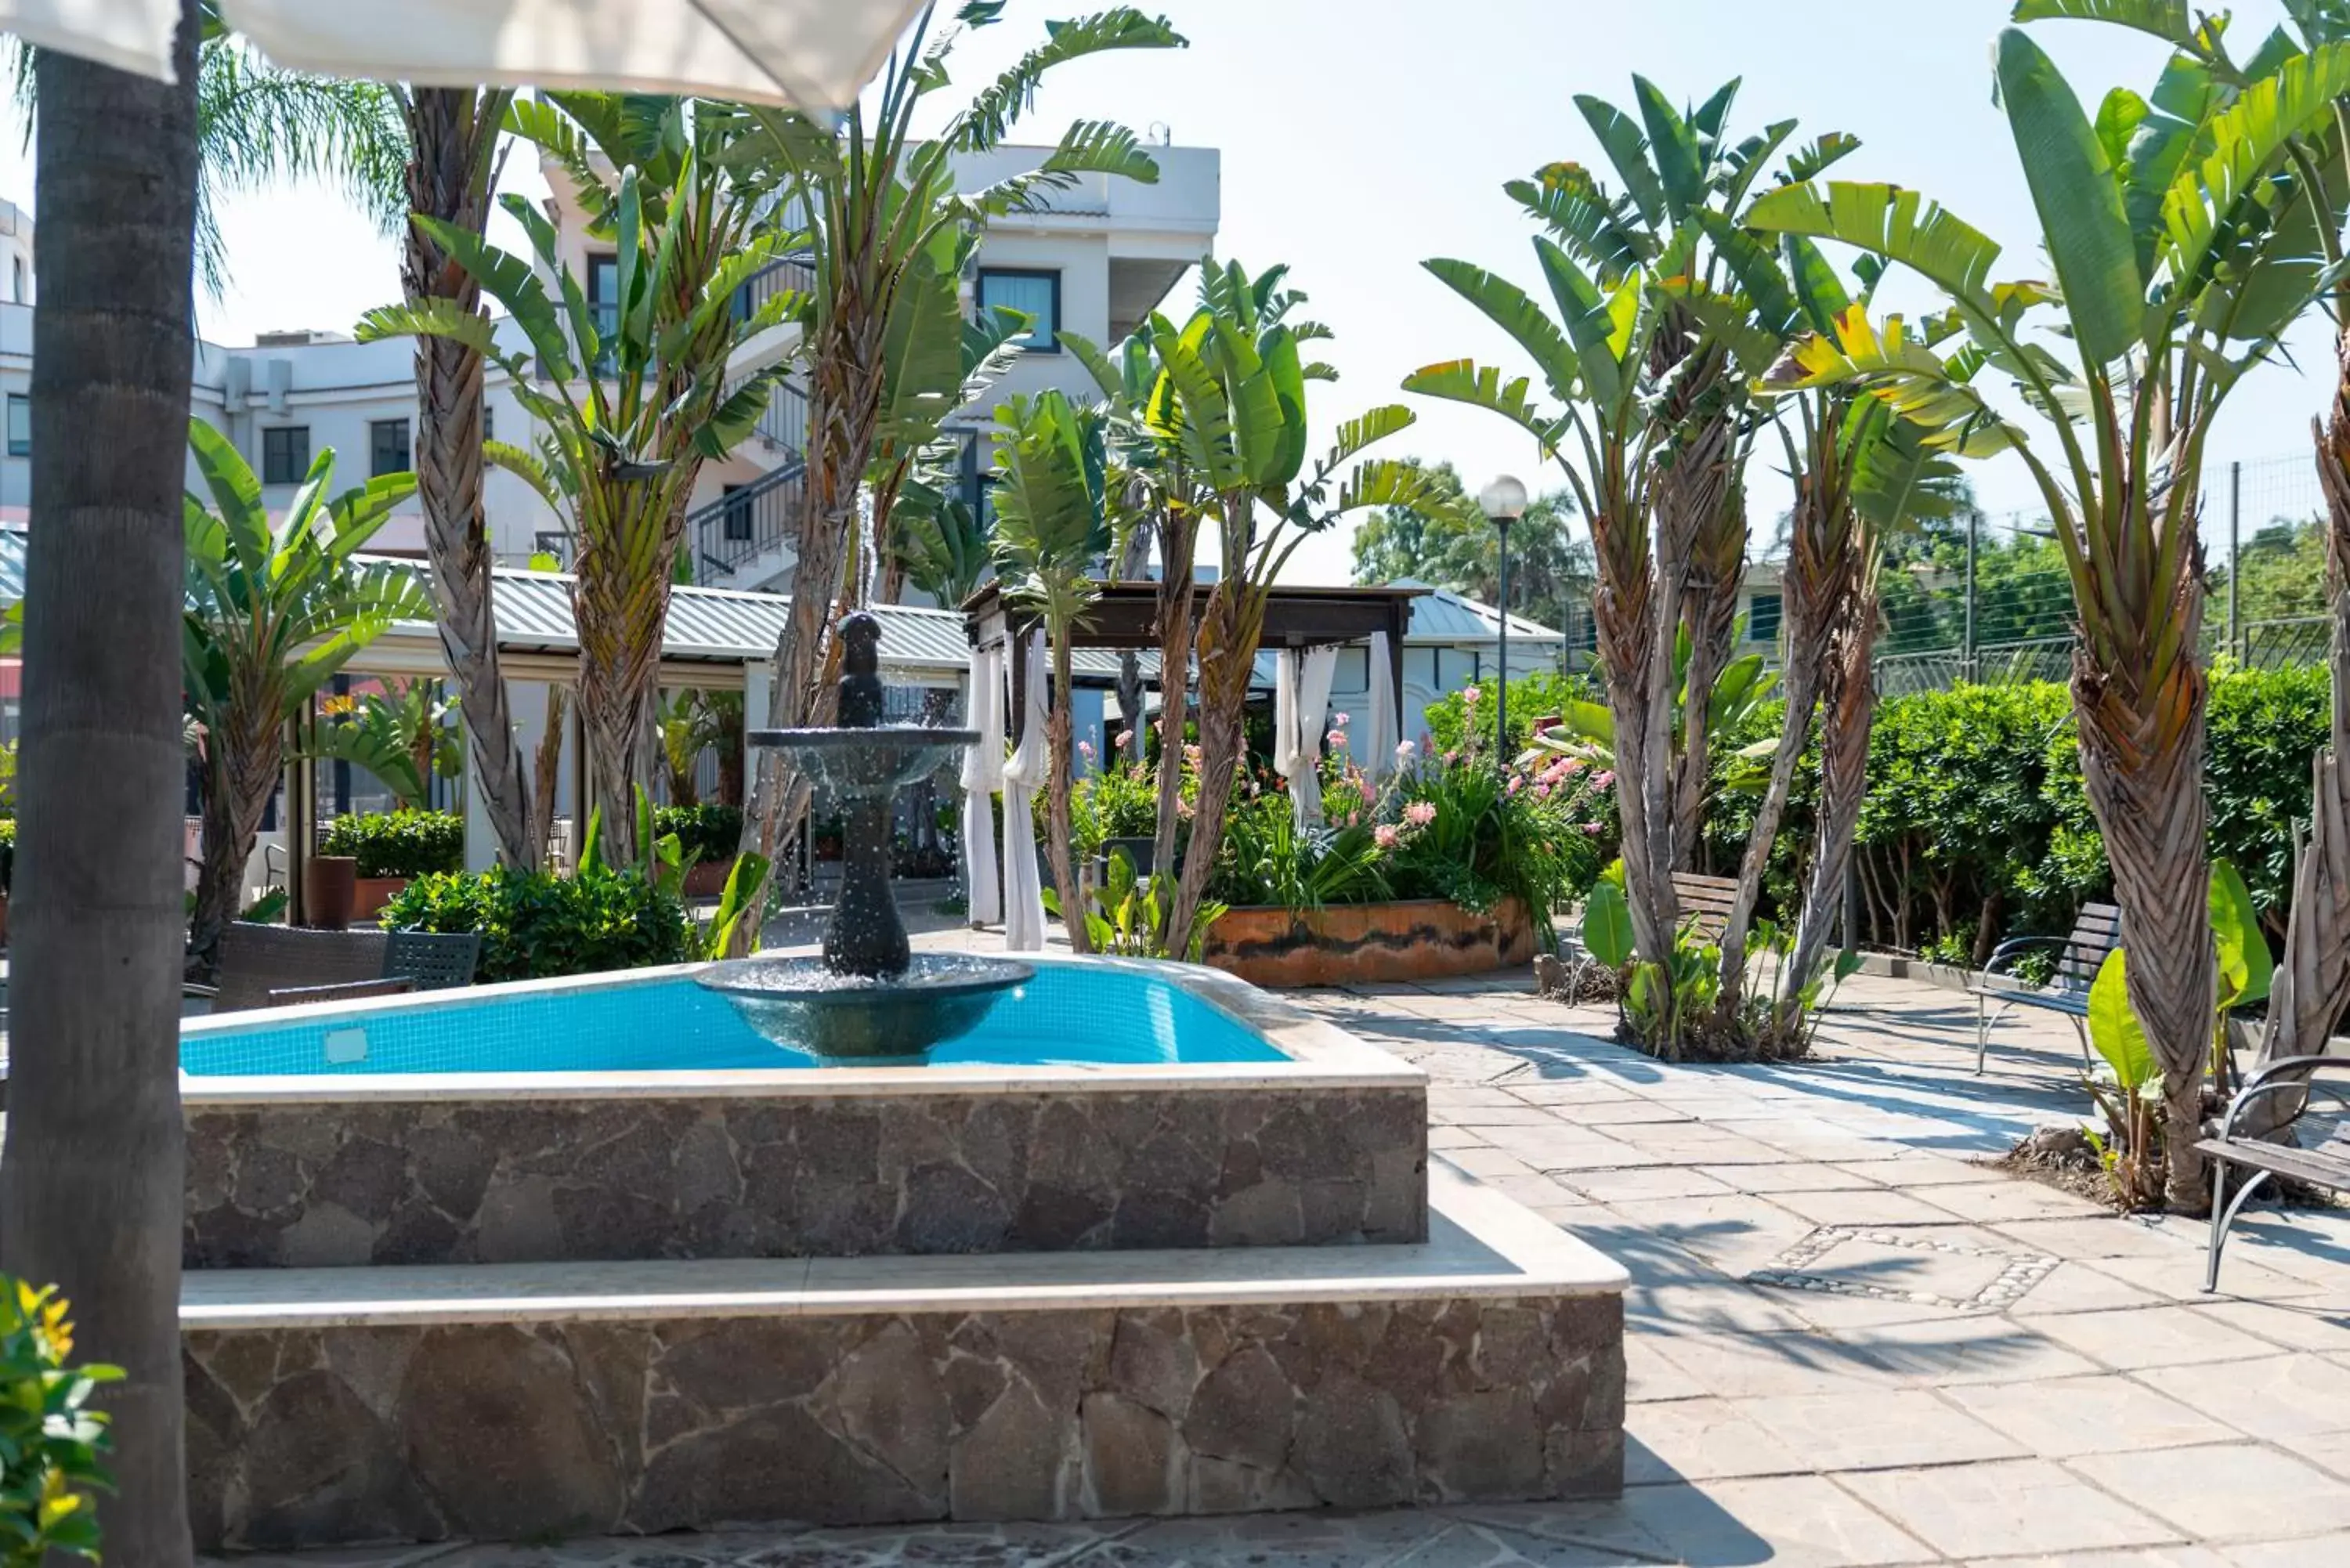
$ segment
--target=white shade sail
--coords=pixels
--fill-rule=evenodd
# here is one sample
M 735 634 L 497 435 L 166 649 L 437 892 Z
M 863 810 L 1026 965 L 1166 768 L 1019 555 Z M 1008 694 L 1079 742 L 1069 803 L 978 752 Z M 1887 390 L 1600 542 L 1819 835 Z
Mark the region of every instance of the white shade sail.
M 493 85 L 644 91 L 789 105 L 826 115 L 852 104 L 925 0 L 222 0 L 224 19 L 280 66 L 325 74 L 438 86 Z M 0 0 L 0 27 L 33 43 L 169 80 L 179 0 Z

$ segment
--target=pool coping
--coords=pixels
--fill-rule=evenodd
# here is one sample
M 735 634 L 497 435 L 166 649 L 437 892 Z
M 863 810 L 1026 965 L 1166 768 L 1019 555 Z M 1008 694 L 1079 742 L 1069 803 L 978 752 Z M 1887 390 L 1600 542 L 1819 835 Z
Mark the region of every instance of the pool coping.
M 1022 953 L 1019 960 L 1042 967 L 1110 968 L 1173 984 L 1262 1035 L 1287 1059 L 1280 1062 L 1031 1066 L 983 1064 L 588 1073 L 344 1074 L 237 1076 L 181 1074 L 181 1100 L 189 1112 L 240 1107 L 360 1103 L 400 1104 L 495 1100 L 788 1099 L 1181 1091 L 1421 1089 L 1429 1083 L 1425 1073 L 1280 998 L 1213 969 L 1163 961 Z M 186 1020 L 182 1039 L 254 1027 L 298 1027 L 307 1023 L 476 1005 L 486 997 L 546 996 L 657 983 L 697 975 L 710 965 L 691 964 L 468 988 L 450 992 L 326 1002 Z
M 936 1314 L 1005 1311 L 1090 1311 L 1184 1307 L 1621 1295 L 1629 1273 L 1593 1247 L 1472 1178 L 1433 1164 L 1430 1169 L 1430 1241 L 1419 1244 L 773 1260 L 660 1261 L 191 1271 L 182 1279 L 180 1320 L 184 1332 Z

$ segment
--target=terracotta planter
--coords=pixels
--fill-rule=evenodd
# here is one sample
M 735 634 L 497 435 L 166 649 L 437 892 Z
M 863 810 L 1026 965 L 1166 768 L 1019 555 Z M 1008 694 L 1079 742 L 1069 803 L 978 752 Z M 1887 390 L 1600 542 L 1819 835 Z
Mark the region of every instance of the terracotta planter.
M 373 921 L 390 900 L 410 886 L 412 878 L 402 877 L 356 877 L 351 914 L 354 920 Z
M 1523 905 L 1512 898 L 1482 915 L 1440 899 L 1337 907 L 1301 911 L 1268 907 L 1233 909 L 1211 929 L 1203 955 L 1206 964 L 1269 988 L 1334 985 L 1370 981 L 1409 981 L 1486 972 L 1530 962 L 1535 950 L 1532 924 Z
M 315 856 L 306 863 L 304 877 L 306 924 L 314 929 L 336 930 L 347 929 L 353 917 L 356 885 L 356 858 L 350 856 Z
M 690 898 L 716 898 L 723 895 L 733 868 L 733 861 L 705 861 L 695 863 L 688 871 L 683 885 L 684 895 Z

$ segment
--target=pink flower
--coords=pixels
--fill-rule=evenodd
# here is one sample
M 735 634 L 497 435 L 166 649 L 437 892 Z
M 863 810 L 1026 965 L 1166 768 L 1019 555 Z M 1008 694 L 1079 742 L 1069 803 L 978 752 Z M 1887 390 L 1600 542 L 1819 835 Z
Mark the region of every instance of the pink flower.
M 1601 836 L 1605 830 L 1600 823 L 1585 824 L 1582 830 L 1586 836 L 1596 837 Z
M 1459 762 L 1460 753 L 1456 750 L 1448 750 L 1443 755 L 1443 760 L 1448 765 Z
M 1395 753 L 1399 763 L 1408 763 L 1414 757 L 1418 749 L 1415 743 L 1408 740 L 1399 743 Z
M 1375 829 L 1374 836 L 1377 846 L 1383 850 L 1394 850 L 1400 842 L 1400 832 L 1395 826 L 1382 824 Z
M 1472 706 L 1482 700 L 1482 689 L 1473 685 L 1463 689 L 1462 695 L 1464 704 Z
M 1335 749 L 1344 749 L 1347 743 L 1347 734 L 1344 729 L 1333 727 L 1325 737 L 1328 745 Z
M 1407 807 L 1404 813 L 1405 820 L 1413 826 L 1425 826 L 1434 823 L 1438 815 L 1438 806 L 1432 802 L 1416 802 Z
M 1343 730 L 1350 723 L 1350 715 L 1347 712 L 1342 711 L 1334 714 L 1333 719 L 1334 725 L 1338 729 Z
M 1197 812 L 1195 803 L 1190 800 L 1180 800 L 1178 805 L 1179 817 L 1183 820 L 1191 820 Z
M 1130 730 L 1122 731 L 1115 737 L 1114 743 L 1118 750 L 1126 751 L 1131 747 L 1134 738 L 1134 732 Z
M 1096 754 L 1094 747 L 1090 741 L 1081 740 L 1077 742 L 1077 750 L 1081 757 L 1087 762 L 1091 762 Z
M 1513 796 L 1521 792 L 1524 783 L 1523 776 L 1516 774 L 1512 774 L 1505 790 L 1507 794 Z
M 1616 776 L 1613 771 L 1607 771 L 1595 775 L 1591 782 L 1595 788 L 1603 791 L 1612 787 Z
M 1586 771 L 1586 764 L 1580 759 L 1567 758 L 1560 765 L 1564 776 L 1573 776 Z
M 1535 793 L 1538 799 L 1545 800 L 1549 799 L 1552 793 L 1552 784 L 1547 782 L 1537 783 L 1535 789 Z

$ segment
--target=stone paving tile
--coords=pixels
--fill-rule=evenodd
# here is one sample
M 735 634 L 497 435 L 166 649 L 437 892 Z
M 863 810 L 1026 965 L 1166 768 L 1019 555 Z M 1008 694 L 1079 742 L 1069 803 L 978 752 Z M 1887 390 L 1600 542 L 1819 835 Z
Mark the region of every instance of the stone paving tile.
M 1752 1403 L 1705 1397 L 1662 1403 L 1638 1404 L 1627 1407 L 1626 1479 L 1627 1486 L 1809 1473 L 1815 1468 L 1809 1456 L 1756 1424 L 1747 1413 Z
M 1841 1484 L 1939 1552 L 1954 1557 L 1993 1557 L 2036 1552 L 2059 1553 L 2068 1563 L 2073 1552 L 2157 1543 L 2178 1539 L 2179 1532 L 2148 1516 L 2145 1511 L 2090 1486 L 2052 1461 L 2027 1459 L 1973 1465 L 1856 1473 L 1839 1478 Z M 2134 1465 L 2146 1456 L 2130 1454 L 2120 1462 Z
M 2126 1257 L 2087 1260 L 2088 1266 L 2157 1295 L 2194 1305 L 2226 1298 L 2265 1302 L 2309 1298 L 2322 1293 L 2324 1287 L 2299 1279 L 2230 1251 L 2224 1261 L 2218 1296 L 2204 1293 L 2205 1254 L 2199 1246 L 2192 1254 L 2179 1258 Z
M 2062 1262 L 2020 1300 L 2012 1312 L 2020 1318 L 2044 1314 L 2110 1310 L 2162 1304 L 2163 1298 L 2134 1287 L 2074 1260 Z M 2012 1236 L 2002 1232 L 2001 1241 L 2013 1244 Z
M 1867 1185 L 1879 1185 L 1900 1189 L 1931 1186 L 1980 1185 L 1986 1179 L 1985 1168 L 1975 1164 L 1932 1155 L 1912 1155 L 1895 1158 L 1844 1163 L 1834 1168 L 1841 1173 L 1861 1179 Z
M 1070 1560 L 1087 1568 L 1191 1568 L 1194 1565 L 1248 1563 L 1253 1568 L 1354 1568 L 1359 1564 L 1384 1564 L 1449 1534 L 1456 1521 L 1440 1511 L 1398 1511 L 1356 1516 L 1313 1512 L 1215 1519 L 1172 1520 L 1142 1524 Z
M 1620 1501 L 1591 1504 L 1459 1509 L 1463 1517 L 1509 1534 L 1614 1548 L 1662 1563 L 1717 1565 L 1769 1563 L 1772 1568 L 1871 1568 L 1937 1561 L 1934 1552 L 1824 1477 L 1805 1475 L 1640 1487 L 1629 1490 Z
M 2041 1457 L 2062 1459 L 2089 1454 L 2187 1446 L 2227 1440 L 2237 1435 L 2228 1427 L 2125 1376 L 2097 1376 L 1953 1386 L 1944 1396 L 1987 1425 L 2007 1434 Z
M 1896 1375 L 1835 1339 L 1808 1333 L 1735 1336 L 1692 1334 L 1656 1335 L 1648 1342 L 1652 1349 L 1709 1393 L 1730 1398 L 1847 1392 L 1867 1385 L 1883 1388 L 1899 1382 Z
M 2293 1541 L 2230 1546 L 2226 1552 L 2226 1561 L 2236 1568 L 2310 1568 L 2350 1563 L 2350 1532 L 2335 1532 Z
M 1869 1178 L 1852 1173 L 1860 1168 L 1796 1161 L 1783 1163 L 1729 1166 L 1698 1165 L 1701 1172 L 1743 1191 L 1758 1195 L 1846 1189 L 1875 1189 L 1879 1184 Z
M 1455 1523 L 1437 1537 L 1384 1562 L 1384 1568 L 1644 1568 L 1655 1559 L 1573 1542 L 1548 1541 L 1468 1523 Z
M 2275 1346 L 2181 1305 L 2115 1311 L 2054 1314 L 2033 1319 L 2033 1329 L 2109 1367 L 2125 1370 L 2195 1364 L 2215 1368 L 2219 1363 L 2244 1361 L 2275 1355 Z
M 2230 1364 L 2216 1377 L 2208 1367 L 2183 1366 L 2147 1369 L 2137 1374 L 2139 1380 L 2179 1402 L 2230 1424 L 2241 1433 L 2294 1448 L 2303 1439 L 2350 1431 L 2350 1371 L 2319 1355 L 2298 1354 Z
M 1830 1395 L 1783 1396 L 1732 1401 L 1735 1409 L 1792 1449 L 1807 1455 L 1819 1472 L 1970 1463 L 2029 1456 L 2022 1446 L 1925 1390 L 1872 1390 Z
M 1773 1196 L 1773 1200 L 1791 1211 L 1819 1225 L 1850 1226 L 1946 1225 L 1961 1217 L 1918 1196 L 1887 1189 L 1781 1193 Z
M 2136 1220 L 2105 1216 L 2072 1219 L 2030 1220 L 2001 1222 L 1994 1227 L 2011 1238 L 2065 1258 L 2083 1260 L 2126 1257 L 2201 1260 L 2200 1241 L 2189 1247 L 2177 1238 Z
M 2237 1560 L 2205 1546 L 2182 1544 L 2084 1553 L 2047 1554 L 1975 1561 L 1963 1564 L 1961 1568 L 2232 1568 Z
M 1684 1167 L 1665 1166 L 1617 1169 L 1597 1169 L 1565 1172 L 1555 1179 L 1591 1201 L 1612 1204 L 1622 1201 L 1724 1195 L 1734 1189 L 1723 1181 Z
M 2033 1181 L 2001 1178 L 1994 1180 L 1936 1186 L 1915 1195 L 1970 1222 L 1989 1224 L 2027 1219 L 2100 1216 L 2104 1211 L 2099 1204 Z M 1982 1173 L 1977 1168 L 1961 1167 L 1979 1177 Z
M 2095 1373 L 2098 1366 L 2012 1319 L 1989 1314 L 1970 1314 L 1844 1331 L 1839 1336 L 1845 1344 L 1906 1379 L 1938 1386 L 2064 1377 Z
M 2248 1442 L 2084 1458 L 2070 1461 L 2072 1468 L 2153 1517 L 2163 1519 L 2179 1533 L 2210 1541 L 2261 1541 L 2350 1528 L 2350 1484 L 2268 1447 Z

